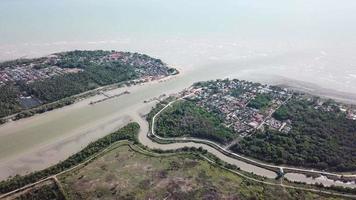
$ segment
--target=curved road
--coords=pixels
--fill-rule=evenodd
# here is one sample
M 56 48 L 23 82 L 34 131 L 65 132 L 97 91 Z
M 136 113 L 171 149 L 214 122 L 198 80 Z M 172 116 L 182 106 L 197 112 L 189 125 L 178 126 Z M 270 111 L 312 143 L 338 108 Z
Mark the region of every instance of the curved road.
M 284 188 L 296 189 L 299 190 L 313 192 L 343 197 L 352 198 L 356 198 L 356 195 L 334 192 L 327 191 L 319 189 L 315 189 L 302 187 L 287 185 L 285 185 L 281 182 L 280 184 L 256 179 L 245 175 L 237 171 L 221 167 L 231 172 L 249 180 L 260 183 L 273 186 L 280 186 Z M 48 180 L 53 179 L 59 187 L 61 187 L 61 183 L 60 182 L 56 177 L 60 175 L 76 169 L 79 167 L 84 165 L 88 163 L 92 160 L 95 159 L 107 151 L 112 148 L 112 145 L 110 146 L 108 147 L 82 163 L 79 164 L 71 168 L 56 174 L 50 176 L 33 183 L 27 185 L 20 188 L 4 194 L 0 195 L 0 199 L 2 199 L 21 191 L 28 189 L 38 184 L 40 184 Z M 215 163 L 215 162 L 204 156 L 202 156 L 202 158 L 213 164 Z M 115 142 L 113 145 L 116 144 L 121 143 L 126 141 L 118 141 L 120 142 Z M 141 129 L 141 133 L 144 133 L 144 129 Z M 130 145 L 130 143 L 127 144 Z M 139 148 L 141 147 L 136 147 Z
M 173 101 L 168 104 L 163 108 L 153 117 L 151 130 L 149 130 L 149 126 L 146 120 L 139 116 L 133 116 L 134 120 L 138 122 L 141 126 L 141 130 L 139 136 L 139 141 L 150 148 L 157 148 L 165 150 L 171 150 L 181 148 L 185 146 L 198 148 L 201 147 L 207 150 L 211 153 L 218 157 L 222 160 L 228 163 L 238 166 L 241 170 L 252 173 L 269 178 L 276 178 L 276 173 L 270 170 L 265 169 L 258 166 L 263 166 L 269 168 L 271 168 L 282 171 L 286 169 L 296 171 L 303 173 L 313 173 L 317 174 L 330 175 L 339 177 L 343 174 L 339 174 L 315 170 L 304 169 L 292 167 L 279 166 L 265 163 L 259 162 L 229 151 L 225 149 L 217 144 L 208 140 L 192 138 L 163 138 L 155 134 L 154 127 L 155 121 L 158 115 L 163 111 L 170 106 L 175 102 L 180 100 L 186 97 L 186 96 L 174 101 Z M 323 184 L 328 185 L 337 184 L 342 186 L 356 188 L 356 183 L 347 183 L 335 182 L 331 180 L 324 180 Z M 152 135 L 161 140 L 170 141 L 175 141 L 178 143 L 163 144 L 159 144 L 153 141 L 148 137 L 149 131 Z M 312 181 L 306 181 L 311 178 L 305 177 L 305 181 L 301 181 L 303 182 L 309 183 Z M 240 160 L 231 157 L 224 154 L 232 155 L 240 159 Z M 343 175 L 345 177 L 355 177 L 356 175 Z M 250 163 L 243 162 L 242 160 L 247 161 Z M 295 180 L 298 181 L 302 180 Z
M 149 125 L 147 121 L 137 112 L 137 114 L 131 116 L 131 120 L 139 123 L 141 127 L 138 138 L 141 143 L 146 146 L 153 149 L 157 148 L 165 150 L 173 150 L 187 146 L 188 147 L 194 147 L 198 148 L 201 147 L 218 157 L 222 160 L 228 163 L 233 164 L 239 167 L 244 171 L 251 172 L 260 176 L 264 176 L 268 178 L 276 178 L 276 173 L 272 171 L 235 159 L 231 157 L 227 156 L 221 152 L 222 146 L 220 151 L 213 147 L 203 143 L 209 143 L 219 146 L 214 143 L 206 140 L 195 139 L 189 138 L 163 138 L 156 136 L 161 139 L 170 141 L 174 140 L 179 141 L 179 143 L 161 144 L 155 142 L 150 139 L 147 134 L 149 133 Z M 356 198 L 356 195 L 325 191 L 323 190 L 307 188 L 295 186 L 280 184 L 267 181 L 260 180 L 247 176 L 243 173 L 225 168 L 225 169 L 230 171 L 245 178 L 250 180 L 268 185 L 276 186 L 280 186 L 286 188 L 296 189 L 306 191 L 321 193 L 325 194 L 351 198 Z M 108 148 L 99 153 L 86 161 L 74 167 L 54 175 L 48 177 L 31 184 L 29 184 L 23 187 L 5 194 L 0 195 L 0 199 L 22 190 L 26 189 L 47 180 L 56 178 L 56 176 L 67 172 L 76 168 L 83 165 L 91 160 L 96 158 L 97 155 L 102 155 L 102 153 L 106 151 L 112 147 L 108 147 Z M 154 122 L 157 116 L 165 109 L 175 102 L 172 102 L 166 106 L 154 116 L 153 121 Z M 203 156 L 203 158 L 212 163 L 215 162 Z M 152 133 L 155 134 L 155 133 L 152 128 Z M 181 140 L 186 140 L 186 142 L 182 142 Z M 188 141 L 193 140 L 195 141 Z

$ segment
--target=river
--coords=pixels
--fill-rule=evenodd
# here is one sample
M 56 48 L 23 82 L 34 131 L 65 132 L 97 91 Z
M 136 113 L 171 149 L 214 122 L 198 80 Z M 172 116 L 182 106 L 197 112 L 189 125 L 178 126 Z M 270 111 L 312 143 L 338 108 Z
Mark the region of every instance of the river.
M 93 105 L 89 105 L 90 101 L 99 99 L 104 97 L 100 95 L 89 98 L 69 106 L 32 117 L 14 122 L 8 123 L 0 127 L 0 179 L 17 174 L 25 174 L 32 171 L 42 169 L 54 164 L 66 158 L 79 150 L 89 143 L 121 127 L 131 121 L 135 121 L 140 123 L 141 127 L 139 138 L 141 143 L 151 148 L 173 149 L 185 146 L 202 147 L 226 162 L 233 164 L 248 172 L 252 172 L 258 175 L 273 178 L 277 175 L 273 172 L 226 156 L 210 146 L 189 142 L 164 145 L 158 144 L 153 142 L 147 138 L 148 122 L 139 116 L 148 112 L 154 106 L 155 102 L 147 103 L 142 102 L 165 93 L 169 94 L 177 92 L 191 85 L 197 77 L 204 79 L 209 79 L 228 75 L 217 71 L 213 73 L 200 70 L 196 70 L 181 74 L 177 76 L 169 78 L 163 81 L 157 81 L 140 85 L 132 86 L 128 88 L 121 88 L 111 91 L 110 94 L 120 93 L 127 90 L 131 93 Z M 286 177 L 291 180 L 301 181 L 310 183 L 315 182 L 321 182 L 326 185 L 336 184 L 351 187 L 356 185 L 346 183 L 336 182 L 326 179 L 320 179 L 316 180 L 297 174 L 287 174 Z
M 142 109 L 147 110 L 153 104 L 144 104 L 143 101 L 158 96 L 163 93 L 170 94 L 181 90 L 195 82 L 201 80 L 230 77 L 270 83 L 291 83 L 295 86 L 302 81 L 302 86 L 315 84 L 318 92 L 328 89 L 323 95 L 340 97 L 339 92 L 350 92 L 354 94 L 341 93 L 342 98 L 354 101 L 356 88 L 356 59 L 354 55 L 356 48 L 355 1 L 345 0 L 336 1 L 330 0 L 306 0 L 294 1 L 274 0 L 263 2 L 256 0 L 249 1 L 229 0 L 220 1 L 206 0 L 189 1 L 185 0 L 66 0 L 60 1 L 38 0 L 1 0 L 0 5 L 0 60 L 47 55 L 48 53 L 77 49 L 110 49 L 141 52 L 157 57 L 181 70 L 182 74 L 165 82 L 153 83 L 115 90 L 116 94 L 128 89 L 130 94 L 90 106 L 89 102 L 104 97 L 96 96 L 67 107 L 0 126 L 0 180 L 12 175 L 22 174 L 47 167 L 78 151 L 90 142 L 107 134 L 137 117 L 137 112 Z M 244 169 L 252 169 L 257 173 L 270 177 L 273 174 L 262 169 L 257 169 L 247 165 Z M 289 179 L 311 181 L 299 175 L 287 174 Z M 234 163 L 243 167 L 242 163 Z M 225 160 L 230 159 L 219 155 Z
M 144 53 L 161 59 L 171 65 L 180 67 L 187 71 L 203 66 L 208 71 L 212 68 L 227 70 L 232 74 L 239 73 L 241 67 L 247 68 L 252 77 L 256 74 L 280 76 L 316 84 L 325 88 L 334 89 L 346 92 L 356 91 L 356 59 L 354 55 L 356 48 L 356 1 L 348 0 L 300 0 L 296 1 L 274 0 L 262 2 L 258 0 L 224 0 L 220 1 L 214 0 L 96 0 L 0 0 L 0 60 L 41 56 L 54 52 L 78 49 L 111 49 Z M 229 69 L 224 68 L 229 65 Z
M 127 88 L 122 88 L 111 92 L 112 94 L 116 93 L 120 93 L 127 90 L 131 93 L 93 105 L 89 105 L 90 102 L 104 97 L 100 95 L 84 100 L 72 105 L 29 118 L 13 122 L 0 126 L 0 178 L 3 179 L 10 175 L 21 174 L 31 171 L 41 169 L 64 159 L 90 142 L 107 134 L 117 129 L 130 119 L 130 116 L 142 107 L 147 106 L 144 101 L 160 95 L 163 93 L 172 93 L 177 92 L 191 85 L 194 81 L 195 76 L 205 74 L 200 72 L 193 72 L 185 75 L 181 74 L 166 81 L 162 82 L 157 82 L 134 86 Z

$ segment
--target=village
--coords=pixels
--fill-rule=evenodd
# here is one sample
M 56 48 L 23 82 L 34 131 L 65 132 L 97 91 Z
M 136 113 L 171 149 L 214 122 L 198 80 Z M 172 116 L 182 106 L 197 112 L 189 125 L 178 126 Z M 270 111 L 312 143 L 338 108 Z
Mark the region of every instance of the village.
M 67 105 L 82 99 L 80 94 L 85 97 L 96 94 L 98 88 L 101 90 L 108 90 L 119 87 L 134 85 L 156 80 L 162 80 L 163 78 L 179 73 L 176 69 L 169 67 L 159 59 L 153 58 L 143 54 L 126 52 L 95 50 L 97 51 L 87 51 L 75 50 L 75 51 L 55 53 L 44 57 L 30 59 L 24 58 L 0 63 L 0 89 L 2 92 L 0 100 L 0 104 L 4 105 L 0 112 L 1 117 L 11 116 L 22 111 L 36 108 L 43 111 L 50 110 L 55 107 Z M 27 111 L 26 115 L 17 115 L 16 120 L 25 116 L 30 116 Z M 43 106 L 44 110 L 38 107 L 54 102 L 58 102 L 47 106 Z M 115 95 L 109 98 L 116 97 Z M 106 97 L 103 99 L 110 99 Z
M 220 80 L 201 83 L 196 84 L 187 91 L 185 92 L 194 94 L 187 99 L 194 101 L 197 105 L 202 107 L 209 111 L 217 114 L 224 121 L 224 125 L 230 128 L 241 137 L 244 137 L 253 133 L 258 130 L 262 131 L 267 128 L 279 131 L 288 135 L 292 128 L 292 121 L 288 119 L 284 120 L 278 120 L 273 115 L 277 109 L 288 102 L 291 98 L 297 95 L 287 89 L 266 85 L 233 79 L 234 80 Z M 356 120 L 356 109 L 353 107 L 345 105 L 337 102 L 334 107 L 342 112 L 345 112 L 347 119 Z M 330 106 L 326 104 L 320 103 L 315 105 L 315 109 L 322 109 L 328 112 L 333 112 Z M 298 98 L 306 98 L 302 95 L 298 95 Z
M 315 104 L 314 108 L 320 110 L 320 111 L 331 112 L 337 112 L 339 111 L 345 114 L 346 118 L 350 120 L 356 120 L 356 109 L 355 105 L 348 105 L 340 103 L 338 103 L 334 101 L 319 99 L 315 102 Z M 309 99 L 307 100 L 311 101 L 313 100 Z
M 65 54 L 60 53 L 58 54 L 54 54 L 30 61 L 25 60 L 13 63 L 10 65 L 4 67 L 0 67 L 0 86 L 10 83 L 15 83 L 20 82 L 28 84 L 38 80 L 42 80 L 50 78 L 54 76 L 59 76 L 71 73 L 78 73 L 84 71 L 83 67 L 67 66 L 62 66 L 62 60 L 67 59 Z M 169 70 L 167 66 L 158 59 L 155 59 L 143 54 L 125 52 L 110 51 L 104 52 L 102 56 L 94 56 L 91 58 L 87 58 L 89 63 L 93 63 L 101 65 L 112 62 L 117 62 L 123 65 L 132 66 L 140 78 L 149 80 L 156 79 L 169 75 L 174 72 Z
M 282 131 L 288 133 L 291 128 L 291 122 L 287 121 L 283 122 L 275 119 L 271 115 L 292 96 L 292 93 L 287 90 L 245 81 L 235 80 L 222 80 L 215 82 L 208 82 L 203 85 L 197 85 L 190 89 L 195 95 L 189 98 L 197 103 L 197 105 L 217 114 L 223 119 L 225 126 L 230 128 L 243 137 L 248 135 L 254 132 L 258 129 L 263 129 L 264 125 L 270 128 Z M 264 98 L 268 96 L 268 102 L 259 102 L 255 105 L 254 101 Z
M 153 77 L 166 76 L 170 74 L 167 74 L 167 66 L 159 59 L 155 59 L 146 55 L 142 54 L 135 53 L 123 52 L 112 51 L 110 54 L 99 59 L 100 62 L 112 62 L 114 61 L 119 62 L 125 65 L 129 65 L 133 67 L 135 67 L 135 71 L 142 77 Z M 170 73 L 174 73 L 172 70 Z
M 49 78 L 54 76 L 58 76 L 70 73 L 77 73 L 81 71 L 82 71 L 82 69 L 74 68 L 61 68 L 57 66 L 51 66 L 44 68 L 36 69 L 35 64 L 30 64 L 28 65 L 22 66 L 8 67 L 3 70 L 0 71 L 0 86 L 4 85 L 8 83 L 22 82 L 27 83 L 25 84 L 31 83 L 37 80 L 41 80 Z

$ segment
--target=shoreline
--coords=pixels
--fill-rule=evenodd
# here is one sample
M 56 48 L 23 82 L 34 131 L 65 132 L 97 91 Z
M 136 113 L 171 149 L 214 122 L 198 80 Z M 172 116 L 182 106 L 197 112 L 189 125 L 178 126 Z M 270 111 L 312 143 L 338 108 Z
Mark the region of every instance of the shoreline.
M 236 165 L 244 171 L 253 172 L 261 172 L 260 176 L 265 176 L 267 171 L 271 171 L 276 173 L 276 175 L 280 172 L 286 175 L 286 178 L 301 180 L 306 183 L 317 183 L 316 180 L 324 181 L 324 184 L 329 184 L 326 186 L 331 186 L 332 184 L 336 184 L 353 188 L 356 188 L 355 178 L 356 174 L 348 175 L 341 173 L 335 173 L 327 171 L 323 171 L 315 169 L 308 169 L 300 167 L 289 166 L 281 165 L 276 165 L 272 163 L 267 163 L 253 158 L 247 157 L 241 154 L 234 153 L 230 151 L 225 149 L 218 144 L 212 141 L 206 139 L 202 139 L 191 137 L 179 137 L 167 138 L 156 135 L 154 129 L 155 119 L 162 112 L 172 104 L 190 95 L 188 94 L 184 96 L 172 101 L 167 104 L 153 116 L 152 121 L 148 122 L 151 126 L 148 126 L 150 129 L 145 136 L 151 140 L 161 145 L 161 147 L 168 144 L 162 143 L 160 141 L 173 142 L 169 144 L 180 143 L 189 143 L 202 144 L 206 146 L 203 148 L 211 147 L 218 151 L 223 155 L 227 156 L 236 160 L 242 161 L 245 164 Z M 144 123 L 146 129 L 146 123 L 142 119 L 141 123 L 141 127 Z M 312 175 L 313 179 L 308 178 L 308 175 Z M 142 135 L 141 142 L 145 141 Z M 347 179 L 351 179 L 349 181 L 343 182 Z M 263 168 L 264 172 L 259 170 Z M 221 155 L 217 157 L 221 158 Z M 267 177 L 270 178 L 275 178 L 273 177 Z M 247 165 L 248 167 L 244 166 Z M 253 170 L 251 169 L 256 168 Z
M 105 155 L 106 153 L 123 145 L 127 145 L 133 150 L 137 152 L 141 153 L 145 155 L 163 157 L 171 155 L 184 154 L 184 152 L 165 153 L 161 154 L 140 145 L 136 145 L 129 140 L 119 140 L 108 146 L 97 153 L 74 166 L 57 173 L 52 174 L 37 181 L 23 186 L 19 188 L 0 195 L 0 199 L 19 193 L 25 192 L 29 189 L 52 179 L 60 185 L 58 181 L 57 177 L 77 169 L 86 164 L 100 157 Z M 354 198 L 356 196 L 352 193 L 346 193 L 342 191 L 338 191 L 337 189 L 333 188 L 329 191 L 326 187 L 319 187 L 315 185 L 311 187 L 304 187 L 304 184 L 299 184 L 291 183 L 287 180 L 287 184 L 283 184 L 283 182 L 278 183 L 271 180 L 267 180 L 259 178 L 254 177 L 243 172 L 238 169 L 232 169 L 214 160 L 214 155 L 207 156 L 198 153 L 198 156 L 202 159 L 207 161 L 211 164 L 220 168 L 228 171 L 241 177 L 242 178 L 267 185 L 280 186 L 286 188 L 297 189 L 303 191 L 309 191 L 317 193 L 321 193 L 334 196 L 338 196 Z M 213 158 L 209 157 L 213 156 Z
M 6 124 L 11 122 L 15 122 L 20 120 L 33 117 L 37 115 L 45 114 L 45 113 L 60 109 L 79 103 L 84 100 L 90 99 L 96 97 L 101 98 L 93 101 L 97 103 L 108 100 L 109 98 L 104 95 L 104 92 L 114 91 L 118 89 L 126 88 L 128 89 L 133 86 L 147 84 L 151 82 L 159 82 L 169 80 L 169 79 L 181 74 L 182 73 L 175 68 L 178 73 L 163 77 L 152 77 L 152 79 L 147 81 L 143 79 L 137 79 L 120 82 L 100 87 L 67 97 L 56 101 L 45 104 L 40 105 L 40 106 L 29 109 L 23 110 L 19 112 L 0 118 L 0 127 Z M 62 101 L 66 102 L 68 101 L 72 103 L 40 113 L 35 111 L 43 107 L 53 105 L 58 103 Z M 16 119 L 18 115 L 24 112 L 29 112 L 30 111 L 36 112 L 32 115 L 23 117 Z M 110 99 L 118 97 L 122 95 L 114 94 Z M 132 85 L 128 85 L 131 81 L 136 82 Z M 2 119 L 5 121 L 1 124 Z
M 9 157 L 2 160 L 0 164 L 0 180 L 4 180 L 12 176 L 17 175 L 25 175 L 35 171 L 41 170 L 53 165 L 65 159 L 79 151 L 91 142 L 92 142 L 107 134 L 96 134 L 96 132 L 87 130 L 84 134 L 75 134 L 75 131 L 73 134 L 62 137 L 60 140 L 56 139 L 41 144 L 32 149 L 31 149 L 24 153 L 19 155 L 14 155 Z M 117 130 L 129 123 L 131 120 L 130 116 L 119 116 L 115 121 L 115 125 L 107 127 L 107 131 Z
M 46 139 L 46 141 L 32 146 L 25 151 L 18 151 L 14 152 L 10 155 L 0 158 L 0 180 L 6 179 L 17 174 L 23 175 L 33 171 L 40 170 L 58 162 L 68 157 L 99 137 L 116 130 L 131 121 L 131 115 L 136 110 L 135 108 L 141 109 L 143 106 L 134 104 L 122 110 L 118 113 L 105 117 L 87 125 L 80 126 L 75 129 L 52 138 Z M 9 137 L 14 133 L 13 131 L 16 127 L 27 126 L 31 126 L 33 121 L 40 121 L 40 124 L 48 122 L 50 117 L 54 120 L 59 117 L 64 117 L 71 112 L 82 109 L 90 109 L 95 105 L 90 105 L 90 102 L 94 100 L 99 100 L 103 98 L 101 94 L 92 96 L 67 106 L 29 117 L 3 124 L 0 127 L 0 138 Z M 110 95 L 114 95 L 127 90 L 136 92 L 145 86 L 160 84 L 163 81 L 168 81 L 176 78 L 182 74 L 182 73 L 177 74 L 177 75 L 165 77 L 161 79 L 124 87 L 116 88 L 109 91 Z M 120 100 L 123 96 L 121 96 L 108 100 L 108 102 Z M 146 104 L 145 105 L 142 100 L 141 104 L 145 107 L 150 107 L 150 103 Z M 107 101 L 98 103 L 99 106 Z M 55 114 L 55 118 L 51 117 Z
M 4 126 L 0 126 L 0 139 L 8 135 L 13 135 L 14 131 L 11 129 L 24 129 L 24 127 L 30 127 L 45 124 L 55 123 L 55 121 L 70 117 L 74 113 L 75 117 L 87 117 L 77 113 L 83 110 L 93 112 L 97 115 L 94 111 L 100 111 L 103 106 L 111 105 L 108 109 L 113 110 L 117 109 L 116 102 L 122 102 L 123 104 L 117 112 L 107 113 L 103 116 L 99 115 L 95 121 L 90 122 L 86 122 L 82 125 L 78 126 L 74 129 L 65 130 L 61 133 L 29 148 L 14 152 L 7 156 L 2 155 L 0 169 L 13 168 L 18 169 L 19 172 L 26 173 L 30 171 L 21 170 L 22 166 L 26 166 L 38 170 L 62 159 L 71 154 L 75 153 L 79 149 L 74 149 L 73 146 L 78 146 L 78 144 L 74 145 L 69 143 L 68 138 L 76 138 L 81 141 L 79 147 L 93 140 L 93 138 L 85 138 L 86 133 L 89 131 L 94 135 L 100 134 L 104 135 L 108 133 L 123 122 L 117 123 L 119 117 L 127 116 L 131 120 L 135 120 L 136 110 L 143 110 L 149 111 L 156 101 L 148 103 L 142 103 L 147 96 L 141 94 L 144 91 L 150 94 L 147 98 L 155 97 L 164 93 L 171 94 L 175 90 L 181 91 L 180 87 L 167 88 L 167 90 L 159 90 L 150 95 L 151 91 L 146 91 L 147 89 L 156 88 L 166 88 L 165 86 L 174 82 L 181 81 L 185 74 L 182 70 L 178 75 L 166 77 L 162 79 L 131 86 L 130 85 L 129 89 L 125 87 L 107 91 L 112 95 L 128 90 L 134 94 L 126 95 L 103 102 L 91 107 L 89 105 L 89 101 L 95 98 L 100 98 L 100 95 L 88 98 L 71 105 L 28 118 L 13 122 L 4 124 Z M 59 153 L 52 157 L 41 156 L 36 162 L 41 163 L 41 167 L 30 161 L 39 158 L 35 156 L 40 152 L 47 153 L 54 152 Z M 58 145 L 65 143 L 70 147 L 68 151 L 62 149 L 58 149 Z M 22 134 L 27 134 L 23 137 L 34 137 L 30 131 L 24 130 Z M 32 125 L 33 122 L 40 123 L 37 125 Z M 4 172 L 0 178 L 6 177 Z M 14 175 L 13 172 L 7 175 Z M 133 102 L 131 96 L 135 99 Z M 7 161 L 5 165 L 3 161 Z M 50 130 L 47 134 L 52 132 Z
M 143 118 L 142 117 L 150 110 L 149 106 L 144 106 L 134 112 L 135 113 L 131 116 L 130 123 L 132 120 L 137 121 L 138 121 L 141 126 L 138 138 L 140 142 L 144 145 L 149 146 L 147 147 L 152 148 L 154 147 L 149 144 L 155 144 L 164 147 L 163 149 L 167 150 L 169 149 L 176 148 L 176 144 L 160 144 L 156 143 L 148 138 L 147 135 L 149 128 L 148 122 Z M 203 146 L 203 148 L 207 148 L 205 144 L 200 144 L 192 142 L 184 142 L 186 143 L 180 145 L 183 145 L 194 146 L 197 148 L 201 146 Z M 218 156 L 218 158 L 228 162 L 228 163 L 232 163 L 241 162 L 233 158 L 225 157 L 221 158 L 221 156 Z M 323 178 L 322 176 L 321 179 L 313 179 L 309 178 L 312 182 L 306 183 L 308 184 L 312 184 L 317 182 L 315 181 L 328 181 L 326 180 L 322 180 Z M 212 147 L 208 148 L 209 152 L 215 154 L 217 153 L 218 155 L 221 154 Z M 246 167 L 248 167 L 250 164 L 247 163 Z M 129 122 L 125 122 L 122 124 L 126 124 Z M 247 170 L 242 170 L 245 171 Z
M 296 80 L 283 77 L 276 77 L 276 79 L 271 83 L 275 82 L 275 84 L 274 85 L 287 88 L 295 91 L 304 93 L 323 98 L 330 99 L 334 100 L 341 103 L 350 104 L 355 104 L 356 106 L 356 93 L 346 92 L 326 88 L 312 83 L 299 80 Z

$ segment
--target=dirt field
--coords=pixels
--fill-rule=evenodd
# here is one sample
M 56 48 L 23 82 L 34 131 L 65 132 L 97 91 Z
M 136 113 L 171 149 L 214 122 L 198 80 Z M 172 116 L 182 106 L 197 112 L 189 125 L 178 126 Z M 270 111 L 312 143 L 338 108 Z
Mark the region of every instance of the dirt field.
M 318 194 L 301 191 L 291 190 L 286 190 L 280 187 L 268 186 L 249 181 L 218 167 L 213 166 L 206 161 L 193 155 L 181 154 L 177 155 L 155 156 L 135 151 L 125 144 L 113 150 L 82 168 L 76 170 L 61 176 L 59 179 L 67 195 L 70 199 L 269 199 L 329 199 L 325 196 L 319 196 Z

